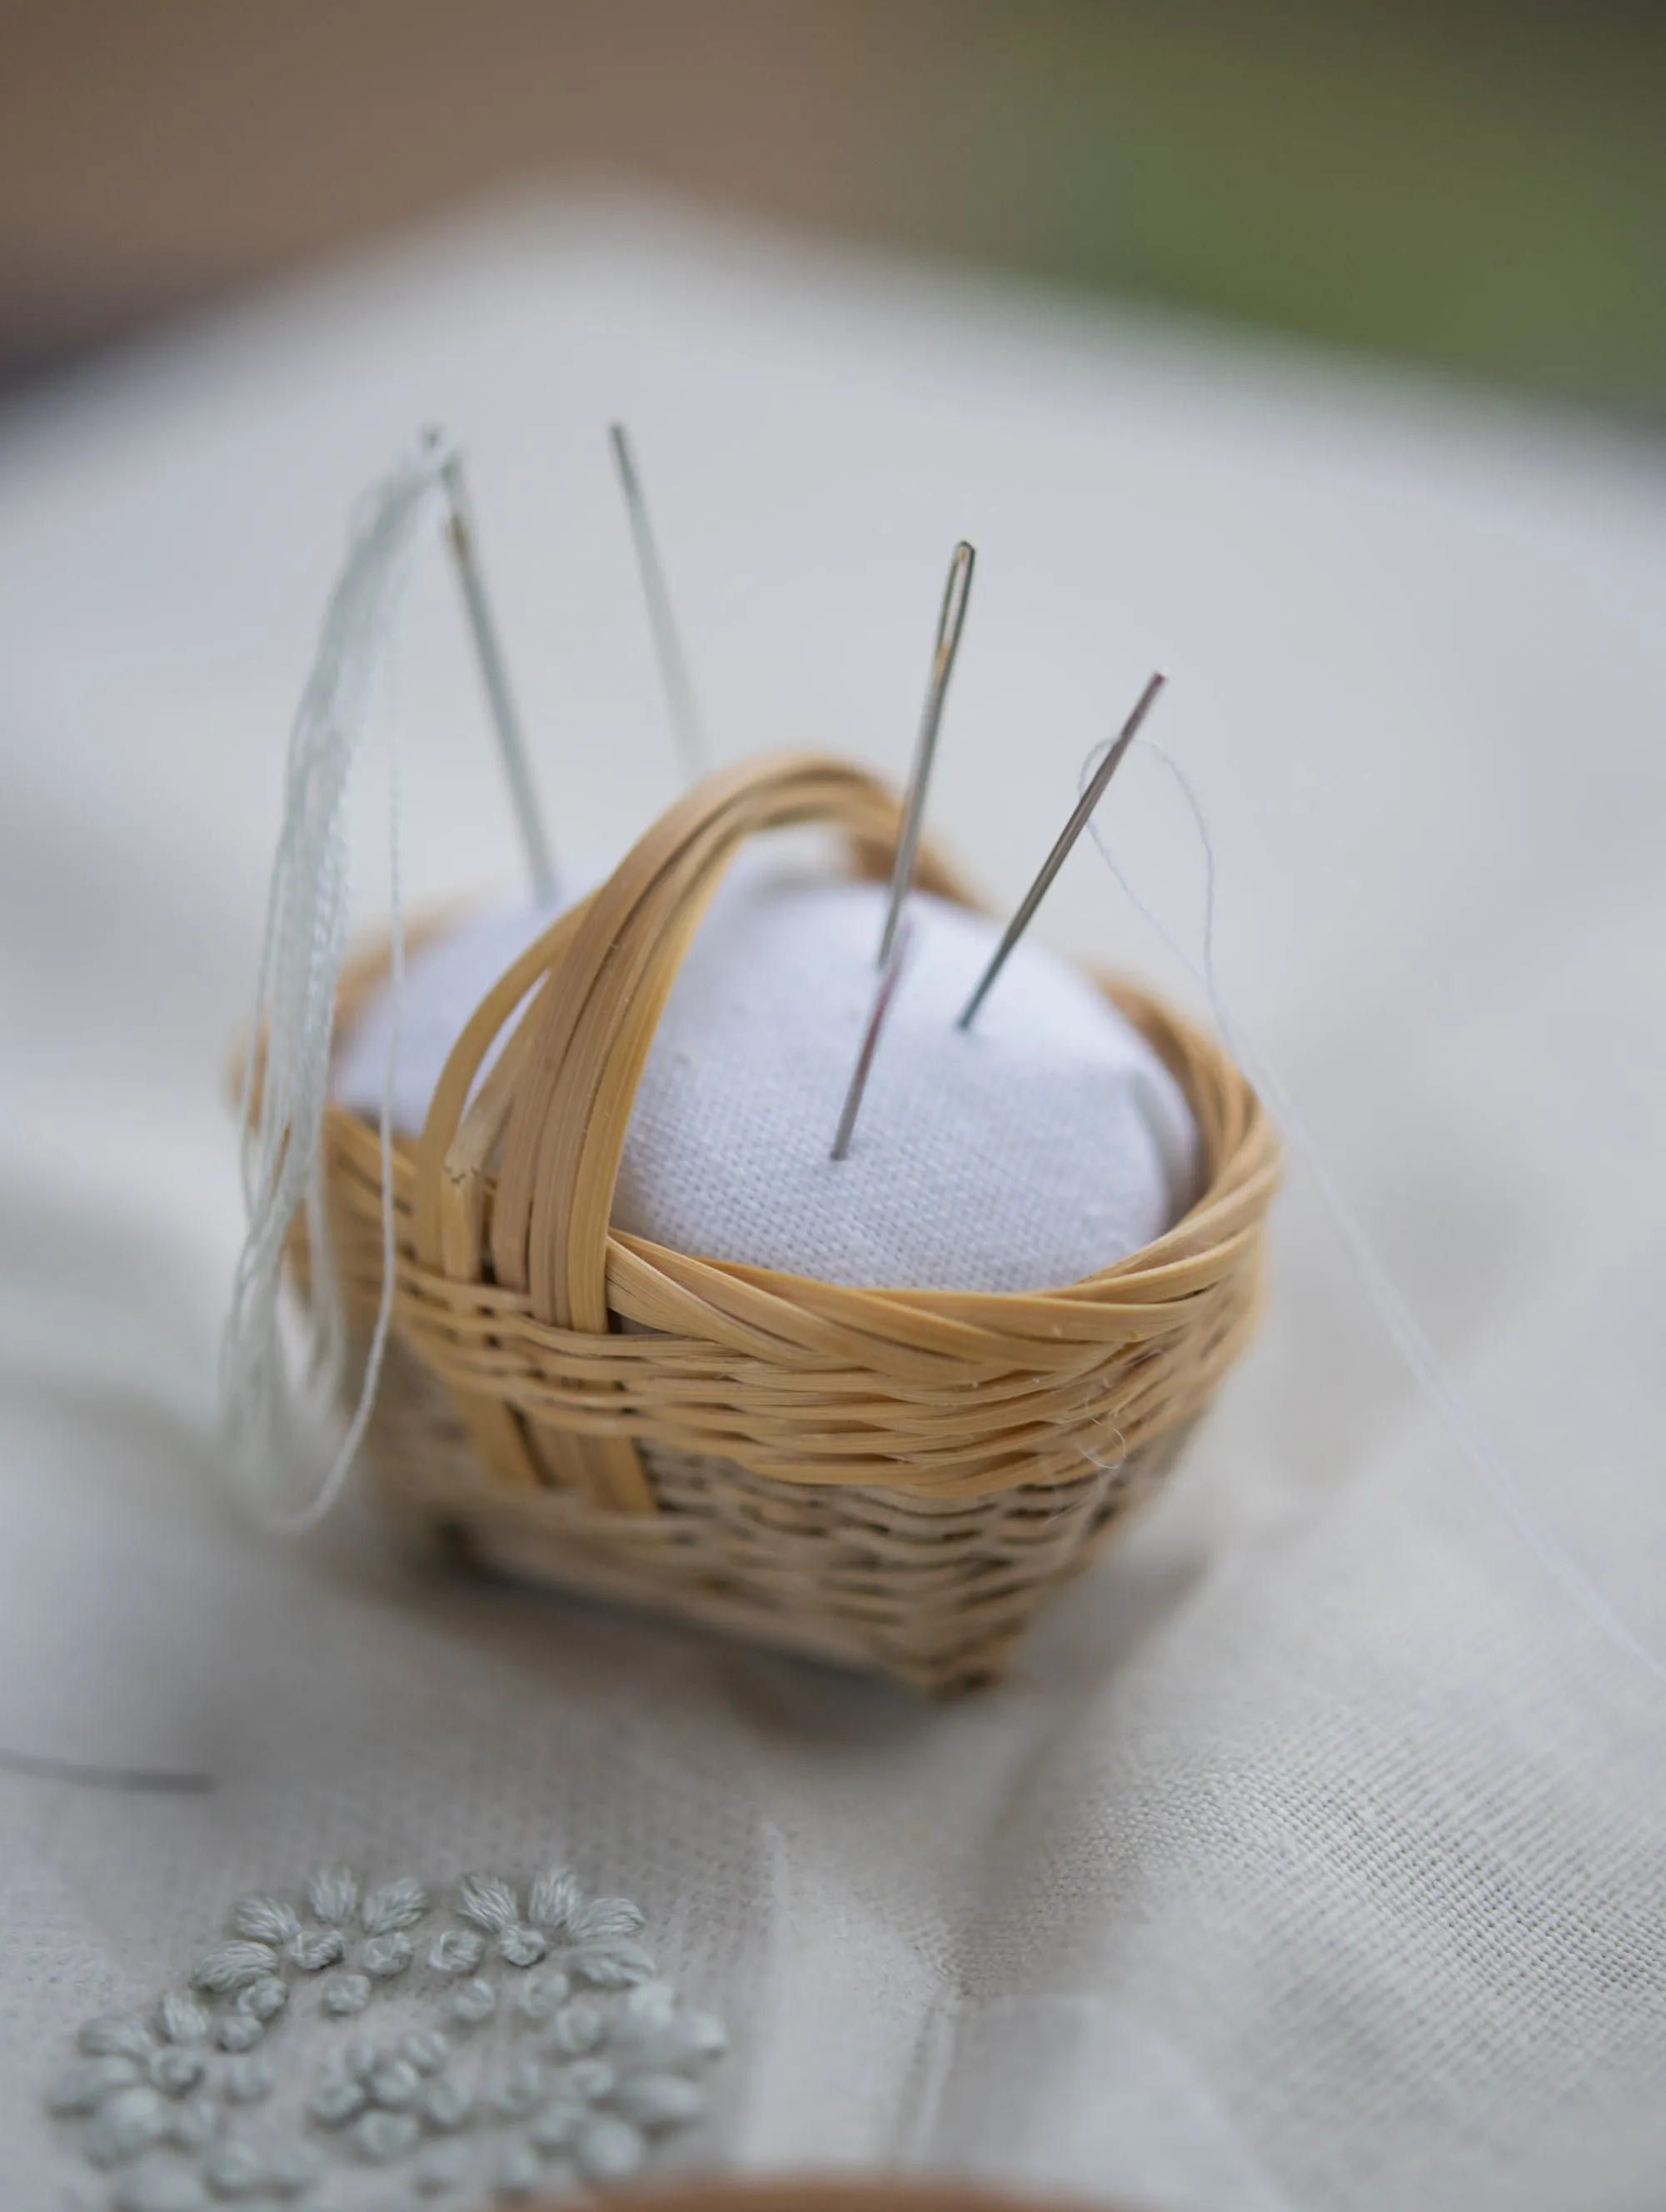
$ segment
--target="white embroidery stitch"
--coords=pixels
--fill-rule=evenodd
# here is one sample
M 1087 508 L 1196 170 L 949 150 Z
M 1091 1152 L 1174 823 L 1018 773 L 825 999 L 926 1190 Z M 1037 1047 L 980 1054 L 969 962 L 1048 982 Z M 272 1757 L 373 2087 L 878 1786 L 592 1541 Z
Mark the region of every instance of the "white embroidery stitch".
M 705 2107 L 698 2077 L 725 2045 L 719 2023 L 682 2005 L 639 1940 L 643 1916 L 623 1899 L 584 1900 L 570 1872 L 552 1868 L 524 1891 L 494 1873 L 465 1875 L 447 1909 L 409 1878 L 362 1891 L 350 1869 L 329 1866 L 311 1875 L 296 1902 L 262 1892 L 233 1904 L 226 1938 L 205 1954 L 184 1988 L 165 1991 L 147 2019 L 107 2013 L 85 2023 L 76 2039 L 79 2055 L 48 2083 L 44 2101 L 108 2181 L 110 2212 L 212 2212 L 220 2206 L 309 2208 L 336 2212 L 391 2212 L 394 2206 L 515 2199 L 621 2179 L 643 2166 L 654 2140 L 697 2120 Z M 350 2025 L 373 2008 L 387 2031 L 372 2035 Z

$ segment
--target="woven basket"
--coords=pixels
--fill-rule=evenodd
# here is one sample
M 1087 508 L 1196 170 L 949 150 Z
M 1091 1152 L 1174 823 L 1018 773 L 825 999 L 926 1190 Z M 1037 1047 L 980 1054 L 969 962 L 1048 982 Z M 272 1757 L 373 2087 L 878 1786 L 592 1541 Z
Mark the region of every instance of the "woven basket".
M 1215 1045 L 1151 996 L 1119 981 L 1104 985 L 1177 1077 L 1201 1130 L 1204 1191 L 1185 1218 L 1156 1243 L 1080 1283 L 1028 1295 L 854 1289 L 678 1253 L 609 1228 L 610 1205 L 633 1097 L 666 996 L 707 903 L 741 842 L 763 830 L 813 822 L 846 832 L 862 873 L 884 873 L 898 823 L 896 798 L 853 764 L 792 755 L 714 775 L 670 809 L 595 893 L 549 928 L 487 994 L 447 1063 L 420 1141 L 398 1144 L 394 1169 L 399 1260 L 392 1337 L 366 1447 L 373 1480 L 397 1516 L 450 1534 L 492 1569 L 654 1609 L 795 1652 L 887 1672 L 936 1692 L 992 1680 L 1048 1590 L 1081 1569 L 1152 1488 L 1253 1328 L 1261 1293 L 1264 1217 L 1279 1175 L 1275 1137 L 1250 1085 Z M 362 1341 L 377 1306 L 382 1266 L 380 1139 L 370 1121 L 331 1106 L 325 1133 L 330 1218 L 345 1304 Z M 346 1020 L 386 970 L 386 952 L 349 970 L 340 1012 Z M 970 903 L 938 855 L 922 848 L 921 887 Z M 476 1088 L 490 1044 L 514 1023 L 502 1054 Z M 304 1283 L 304 1236 L 291 1249 Z

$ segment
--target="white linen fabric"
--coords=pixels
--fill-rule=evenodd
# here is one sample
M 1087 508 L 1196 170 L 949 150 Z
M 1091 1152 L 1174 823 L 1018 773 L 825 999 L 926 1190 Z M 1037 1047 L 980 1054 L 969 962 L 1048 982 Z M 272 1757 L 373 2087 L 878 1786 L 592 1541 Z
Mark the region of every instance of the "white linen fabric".
M 612 1216 L 618 1227 L 677 1249 L 848 1285 L 1012 1291 L 1067 1285 L 1113 1263 L 1163 1232 L 1189 1204 L 1197 1176 L 1196 1131 L 1179 1088 L 1135 1028 L 1067 963 L 1020 943 L 971 1033 L 956 1020 L 1000 939 L 1000 925 L 924 895 L 910 900 L 907 959 L 880 1041 L 849 1156 L 832 1161 L 830 1144 L 870 1014 L 888 891 L 881 884 L 818 881 L 761 860 L 726 878 L 696 933 L 663 1009 L 627 1130 Z M 446 934 L 412 962 L 401 1000 L 393 1089 L 398 1125 L 418 1131 L 450 1048 L 489 986 L 538 932 L 538 910 L 521 908 Z M 344 1042 L 332 1082 L 337 1097 L 375 1119 L 386 1077 L 390 995 L 383 992 Z
M 411 1136 L 421 1133 L 433 1093 L 452 1050 L 489 985 L 500 978 L 544 929 L 581 895 L 576 884 L 541 902 L 522 900 L 493 904 L 486 912 L 446 918 L 407 957 L 404 981 L 396 1006 L 390 986 L 374 990 L 356 1021 L 335 1038 L 330 1085 L 332 1097 L 368 1117 L 379 1120 L 386 1091 L 393 1127 Z M 483 1059 L 481 1078 L 494 1064 L 508 1030 L 504 1031 Z
M 266 297 L 13 409 L 0 458 L 0 890 L 3 928 L 0 1746 L 71 1759 L 209 1770 L 207 1796 L 113 1795 L 21 1772 L 0 1773 L 0 2139 L 17 2202 L 85 2196 L 89 2177 L 38 2104 L 81 2019 L 156 1990 L 201 1954 L 229 1897 L 346 1859 L 368 1879 L 489 1867 L 522 1881 L 555 1857 L 643 1906 L 663 1969 L 733 2035 L 692 2160 L 957 2166 L 1187 2212 L 1541 2212 L 1656 2204 L 1666 2165 L 1666 1693 L 1603 1640 L 1477 1487 L 1384 1345 L 1302 1182 L 1280 1206 L 1270 1325 L 1159 1504 L 1116 1557 L 1052 1607 L 1003 1689 L 949 1709 L 607 1611 L 405 1569 L 351 1508 L 297 1549 L 245 1527 L 219 1481 L 212 1376 L 240 1221 L 223 1055 L 248 1001 L 288 726 L 353 491 L 436 414 L 472 446 L 479 524 L 557 851 L 619 849 L 677 787 L 603 428 L 632 422 L 708 722 L 724 754 L 803 743 L 904 765 L 946 549 L 972 537 L 980 574 L 935 781 L 934 822 L 1006 903 L 1028 879 L 1071 799 L 1080 762 L 1158 661 L 1174 672 L 1161 734 L 1200 783 L 1220 848 L 1223 981 L 1533 1498 L 1637 1634 L 1666 1649 L 1662 1090 L 1666 470 L 1647 439 L 1288 353 L 597 202 L 520 205 Z M 408 902 L 477 887 L 514 849 L 440 553 L 416 576 L 402 684 Z M 1134 754 L 1107 803 L 1107 833 L 1180 933 L 1195 933 L 1197 860 L 1165 781 Z M 1077 854 L 1040 918 L 1049 940 L 1173 978 L 1090 852 Z M 364 884 L 386 884 L 380 805 L 365 802 Z

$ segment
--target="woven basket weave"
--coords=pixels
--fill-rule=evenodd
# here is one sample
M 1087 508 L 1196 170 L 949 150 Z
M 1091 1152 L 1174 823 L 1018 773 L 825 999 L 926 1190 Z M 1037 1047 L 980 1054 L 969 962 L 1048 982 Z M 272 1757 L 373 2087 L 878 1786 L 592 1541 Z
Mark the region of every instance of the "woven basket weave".
M 394 1170 L 399 1261 L 392 1339 L 366 1449 L 374 1480 L 401 1519 L 450 1534 L 492 1568 L 648 1607 L 797 1652 L 889 1672 L 929 1690 L 961 1689 L 994 1677 L 1047 1590 L 1080 1569 L 1154 1485 L 1253 1328 L 1260 1297 L 1264 1218 L 1279 1174 L 1275 1137 L 1250 1085 L 1215 1045 L 1149 995 L 1117 981 L 1104 987 L 1148 1038 L 1188 1096 L 1201 1136 L 1203 1194 L 1166 1236 L 1100 1273 L 1057 1290 L 1020 1295 L 848 1288 L 675 1252 L 608 1226 L 616 1175 L 635 1088 L 666 994 L 707 903 L 740 842 L 757 831 L 814 822 L 845 831 L 863 872 L 884 872 L 898 823 L 895 796 L 850 763 L 791 755 L 714 775 L 670 809 L 594 894 L 550 927 L 487 994 L 447 1063 L 420 1141 L 398 1143 Z M 344 1302 L 362 1340 L 380 1296 L 382 1261 L 380 1135 L 371 1122 L 331 1106 L 325 1132 L 330 1219 Z M 385 970 L 386 954 L 349 972 L 340 1011 L 344 1021 Z M 921 888 L 970 903 L 941 860 L 921 848 Z M 499 1058 L 476 1085 L 490 1044 L 514 1023 Z

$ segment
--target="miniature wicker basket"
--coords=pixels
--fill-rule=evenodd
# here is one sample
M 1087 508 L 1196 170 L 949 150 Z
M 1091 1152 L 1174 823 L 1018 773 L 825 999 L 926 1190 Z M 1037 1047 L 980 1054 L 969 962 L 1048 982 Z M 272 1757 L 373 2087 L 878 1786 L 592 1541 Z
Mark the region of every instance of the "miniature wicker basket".
M 485 995 L 444 1068 L 419 1142 L 398 1142 L 394 1168 L 398 1267 L 392 1334 L 366 1447 L 372 1480 L 399 1519 L 450 1534 L 492 1570 L 646 1607 L 806 1656 L 885 1671 L 933 1692 L 959 1690 L 994 1678 L 1047 1591 L 1082 1568 L 1152 1489 L 1253 1328 L 1261 1296 L 1264 1219 L 1280 1172 L 1274 1133 L 1250 1085 L 1219 1048 L 1150 995 L 1119 981 L 1104 986 L 1170 1066 L 1196 1116 L 1204 1164 L 1202 1195 L 1167 1235 L 1096 1276 L 1033 1295 L 854 1289 L 679 1253 L 610 1229 L 609 1214 L 631 1103 L 662 1006 L 705 906 L 742 841 L 768 829 L 823 823 L 847 833 L 861 873 L 884 873 L 899 822 L 897 799 L 860 769 L 833 759 L 787 755 L 714 775 L 671 808 L 593 894 L 550 927 Z M 372 1122 L 331 1105 L 325 1130 L 327 1194 L 337 1269 L 352 1328 L 364 1340 L 382 1286 L 381 1144 Z M 349 971 L 339 1012 L 345 1019 L 386 970 L 386 953 Z M 921 849 L 921 887 L 970 904 L 940 858 Z M 477 1071 L 525 1000 L 526 1010 L 483 1082 Z M 291 1250 L 305 1281 L 304 1232 Z

